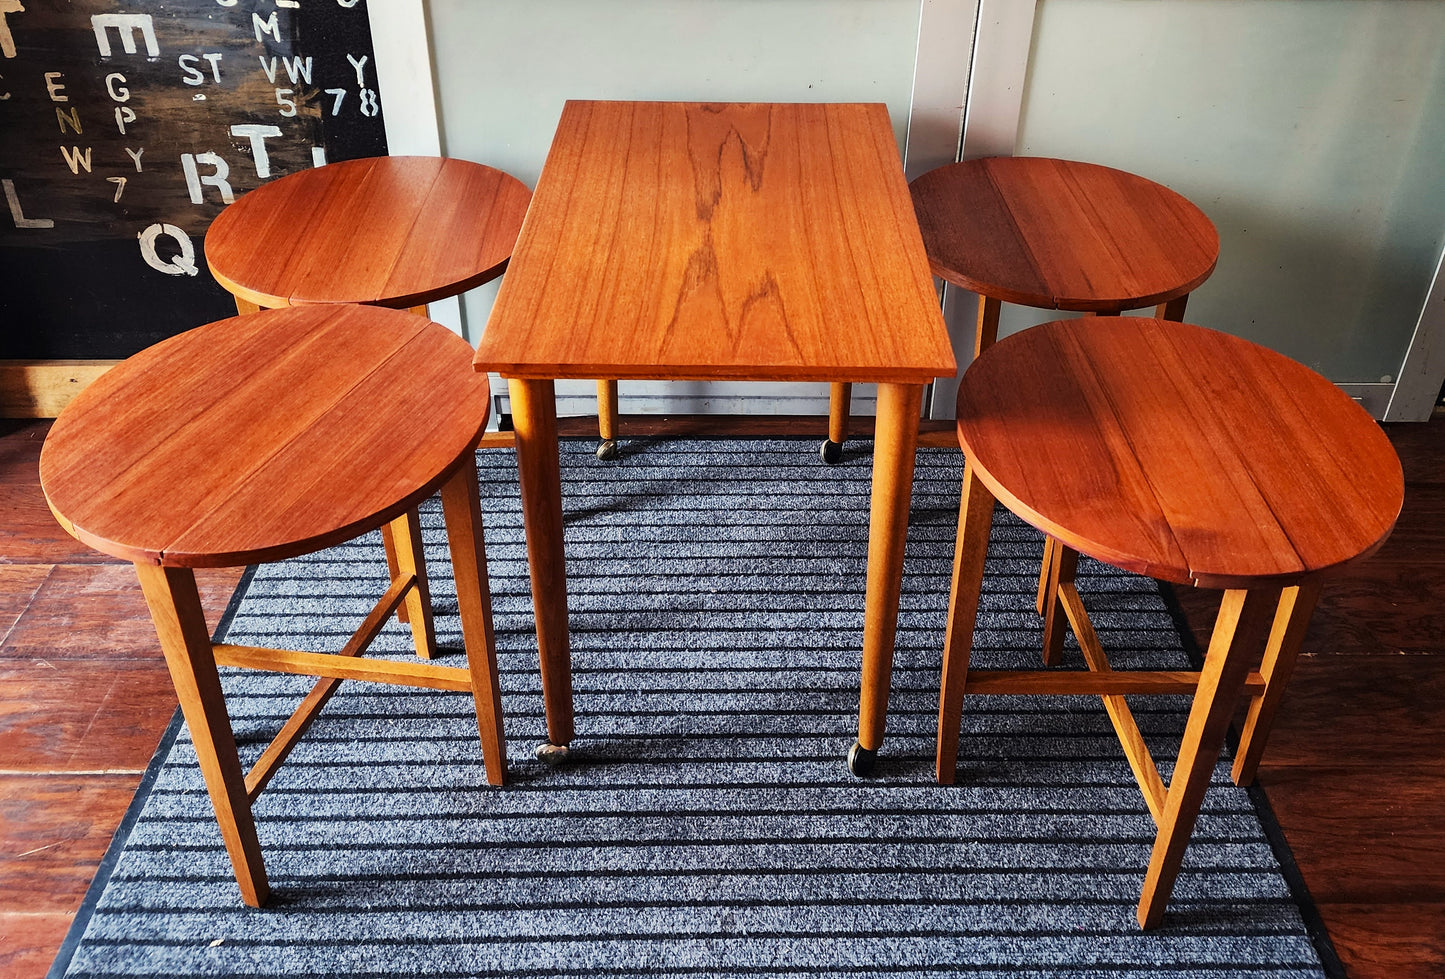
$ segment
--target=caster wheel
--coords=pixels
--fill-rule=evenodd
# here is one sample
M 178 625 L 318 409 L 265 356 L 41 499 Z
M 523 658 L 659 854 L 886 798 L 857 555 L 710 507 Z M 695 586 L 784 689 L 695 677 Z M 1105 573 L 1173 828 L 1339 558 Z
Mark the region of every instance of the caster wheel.
M 830 465 L 836 465 L 842 460 L 842 444 L 825 439 L 820 448 L 820 456 L 823 462 Z
M 864 748 L 861 744 L 855 741 L 848 753 L 847 758 L 848 766 L 853 775 L 861 777 L 870 774 L 874 766 L 877 755 L 877 751 Z
M 620 456 L 620 448 L 618 442 L 613 439 L 602 440 L 596 451 L 596 457 L 602 461 L 608 461 L 616 459 Z
M 535 757 L 551 768 L 559 768 L 567 762 L 569 751 L 567 746 L 559 746 L 544 742 L 535 749 Z

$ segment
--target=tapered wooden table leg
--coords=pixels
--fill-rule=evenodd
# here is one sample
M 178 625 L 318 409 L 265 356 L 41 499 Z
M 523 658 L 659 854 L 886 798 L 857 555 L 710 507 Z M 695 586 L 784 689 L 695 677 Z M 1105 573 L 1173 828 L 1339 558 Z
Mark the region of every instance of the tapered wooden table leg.
M 1231 776 L 1237 785 L 1252 785 L 1266 745 L 1270 729 L 1291 675 L 1312 614 L 1320 594 L 1320 581 L 1315 580 L 1296 586 L 1284 588 L 1261 666 L 1266 686 L 1264 691 L 1251 699 Z
M 509 383 L 518 461 L 520 489 L 537 631 L 540 666 L 549 742 L 553 747 L 566 748 L 574 734 L 563 527 L 554 382 L 548 380 L 512 379 Z
M 856 773 L 865 773 L 883 740 L 893 653 L 922 394 L 922 385 L 883 383 L 878 386 L 867 574 L 858 743 L 850 754 L 850 764 Z
M 974 473 L 971 465 L 966 465 L 964 476 L 944 649 L 936 753 L 936 779 L 941 785 L 954 783 L 963 700 L 994 508 L 994 497 Z
M 442 487 L 441 495 L 448 540 L 457 592 L 464 643 L 477 711 L 480 736 L 488 782 L 494 785 L 506 784 L 506 750 L 499 685 L 497 681 L 495 642 L 475 462 L 468 458 Z
M 848 435 L 852 387 L 851 383 L 831 383 L 830 388 L 828 435 L 820 450 L 823 461 L 829 464 L 836 464 L 842 460 L 842 447 Z
M 418 512 L 413 507 L 385 526 L 384 530 L 391 531 L 388 540 L 391 546 L 388 556 L 389 565 L 393 563 L 392 580 L 409 575 L 415 583 L 398 609 L 406 609 L 405 615 L 398 614 L 399 619 L 410 624 L 416 653 L 422 659 L 432 659 L 436 646 L 435 630 Z
M 1267 629 L 1280 592 L 1274 589 L 1265 588 L 1248 590 L 1234 589 L 1225 592 L 1171 779 L 1138 908 L 1137 919 L 1142 928 L 1155 928 L 1161 921 L 1213 771 L 1223 739 L 1252 664 L 1251 655 Z
M 136 563 L 136 568 L 192 739 L 223 838 L 245 904 L 259 908 L 269 897 L 269 887 L 234 737 L 226 709 L 208 631 L 192 571 L 188 569 Z
M 607 460 L 616 458 L 620 452 L 617 442 L 619 435 L 619 406 L 618 381 L 614 379 L 597 380 L 597 395 L 600 445 L 596 451 L 598 459 Z

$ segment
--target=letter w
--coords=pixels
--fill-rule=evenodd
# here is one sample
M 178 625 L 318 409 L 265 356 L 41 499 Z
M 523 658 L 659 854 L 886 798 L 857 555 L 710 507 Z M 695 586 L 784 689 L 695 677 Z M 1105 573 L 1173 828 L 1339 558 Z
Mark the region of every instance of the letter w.
M 87 173 L 92 172 L 92 147 L 86 147 L 83 152 L 79 147 L 72 146 L 68 152 L 65 146 L 61 146 L 60 151 L 72 173 L 78 175 L 79 168 L 83 166 Z
M 282 58 L 282 62 L 290 82 L 295 85 L 300 78 L 310 85 L 312 80 L 312 57 L 308 56 L 303 60 L 298 56 L 290 59 Z M 272 72 L 275 70 L 273 63 Z

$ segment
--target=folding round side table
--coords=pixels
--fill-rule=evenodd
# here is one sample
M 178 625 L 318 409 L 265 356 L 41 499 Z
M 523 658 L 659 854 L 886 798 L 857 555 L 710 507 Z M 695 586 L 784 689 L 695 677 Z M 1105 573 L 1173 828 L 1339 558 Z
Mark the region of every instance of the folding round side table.
M 519 180 L 497 169 L 464 160 L 435 157 L 377 157 L 334 163 L 284 176 L 247 193 L 223 210 L 207 231 L 204 248 L 208 266 L 218 282 L 234 296 L 241 314 L 260 308 L 329 303 L 358 303 L 406 309 L 457 295 L 494 279 L 505 271 L 532 194 Z
M 40 454 L 40 479 L 50 507 L 66 531 L 93 548 L 135 562 L 244 901 L 258 907 L 270 893 L 250 807 L 343 678 L 470 692 L 475 701 L 487 780 L 502 785 L 506 766 L 474 452 L 489 415 L 488 378 L 471 370 L 472 347 L 447 329 L 406 312 L 338 304 L 276 310 L 215 322 L 164 341 L 117 365 L 71 402 L 56 421 Z M 211 644 L 192 569 L 277 561 L 322 549 L 389 524 L 394 530 L 399 564 L 385 593 L 346 646 L 335 655 Z M 416 653 L 429 660 L 436 647 L 420 530 L 407 514 L 440 488 L 457 589 L 467 667 L 359 658 L 397 608 L 405 603 Z M 249 772 L 243 773 L 217 671 L 218 664 L 308 675 L 321 678 Z
M 284 176 L 247 193 L 223 210 L 207 231 L 204 252 L 214 278 L 235 297 L 238 312 L 312 304 L 354 303 L 406 309 L 425 317 L 427 303 L 457 295 L 497 278 L 506 269 L 532 194 L 519 180 L 497 169 L 461 159 L 404 156 L 368 158 L 338 162 Z M 396 547 L 390 526 L 382 530 L 389 567 L 397 573 Z M 397 616 L 406 622 L 405 608 Z
M 1249 708 L 1232 774 L 1241 786 L 1252 781 L 1324 578 L 1377 550 L 1393 528 L 1403 501 L 1403 471 L 1390 443 L 1374 420 L 1331 382 L 1278 353 L 1224 333 L 1155 319 L 1112 317 L 1047 323 L 1006 338 L 982 353 L 962 378 L 957 401 L 958 435 L 966 460 L 940 695 L 936 774 L 942 784 L 954 781 L 964 693 L 1090 694 L 1101 696 L 1158 829 L 1137 911 L 1144 928 L 1159 925 L 1230 720 L 1242 694 Z M 1070 575 L 1055 584 L 1088 670 L 969 671 L 969 659 L 995 499 L 1062 545 L 1116 567 L 1185 586 L 1225 590 L 1202 672 L 1113 672 Z M 1194 699 L 1170 782 L 1166 788 L 1127 705 L 1125 694 L 1192 694 Z
M 1189 294 L 1210 276 L 1218 260 L 1219 240 L 1214 226 L 1199 208 L 1171 189 L 1128 172 L 1093 164 L 1047 158 L 999 157 L 968 161 L 937 168 L 915 179 L 909 186 L 933 274 L 979 295 L 974 357 L 996 341 L 1002 303 L 1106 315 L 1155 306 L 1158 319 L 1182 321 Z M 1062 649 L 1064 612 L 1057 596 L 1057 581 L 1070 575 L 1078 555 L 1051 537 L 1046 540 L 1036 608 L 1045 618 L 1044 663 L 1057 663 Z

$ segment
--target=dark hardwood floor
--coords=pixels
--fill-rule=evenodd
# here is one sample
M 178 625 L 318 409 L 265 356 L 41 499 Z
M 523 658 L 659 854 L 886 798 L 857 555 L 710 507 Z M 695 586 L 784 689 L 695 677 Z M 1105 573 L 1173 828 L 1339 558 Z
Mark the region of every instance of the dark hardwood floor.
M 63 532 L 47 507 L 38 482 L 38 453 L 50 422 L 0 421 L 0 746 L 0 975 L 20 979 L 45 975 L 177 702 L 132 565 L 92 551 Z M 197 574 L 209 622 L 214 626 L 241 576 L 241 569 Z
M 1445 543 L 1445 414 L 1429 423 L 1386 427 L 1406 466 L 1406 508 L 1395 535 L 1380 553 L 1327 586 L 1259 777 L 1349 975 L 1359 979 L 1445 976 Z M 176 703 L 132 568 L 75 543 L 54 523 L 39 488 L 35 467 L 48 422 L 0 422 L 0 839 L 0 976 L 22 979 L 44 976 Z M 825 419 L 624 419 L 631 434 L 712 434 L 723 426 L 740 434 L 824 434 Z M 200 576 L 208 620 L 214 625 L 241 575 L 239 569 Z M 1180 593 L 1192 630 L 1207 639 L 1218 593 Z M 595 421 L 564 420 L 563 433 L 595 433 Z M 929 443 L 948 444 L 947 426 L 934 426 Z

